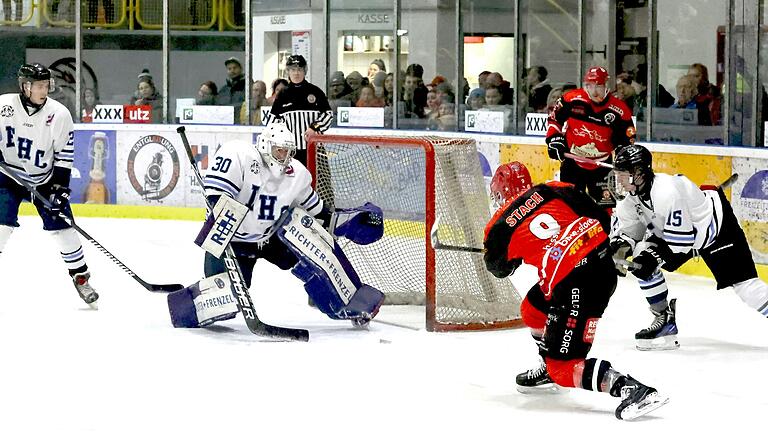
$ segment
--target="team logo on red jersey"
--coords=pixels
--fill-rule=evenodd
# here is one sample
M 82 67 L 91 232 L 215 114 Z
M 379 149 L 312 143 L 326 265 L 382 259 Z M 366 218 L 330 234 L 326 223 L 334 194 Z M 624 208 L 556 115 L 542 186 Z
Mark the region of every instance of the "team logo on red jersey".
M 583 341 L 586 343 L 592 344 L 596 333 L 597 325 L 599 318 L 591 318 L 587 320 L 583 337 Z

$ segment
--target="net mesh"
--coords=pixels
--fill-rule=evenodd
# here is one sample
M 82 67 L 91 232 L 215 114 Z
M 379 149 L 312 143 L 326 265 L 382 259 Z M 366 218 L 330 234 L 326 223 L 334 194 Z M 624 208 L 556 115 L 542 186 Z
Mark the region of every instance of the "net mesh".
M 316 190 L 330 206 L 338 208 L 356 207 L 370 201 L 383 208 L 385 219 L 385 233 L 382 239 L 372 244 L 363 246 L 340 240 L 340 244 L 364 282 L 385 292 L 388 304 L 423 304 L 434 301 L 436 327 L 443 325 L 459 328 L 479 324 L 483 327 L 503 327 L 519 318 L 520 297 L 508 279 L 495 279 L 485 268 L 481 254 L 440 250 L 435 250 L 435 298 L 431 301 L 426 295 L 427 277 L 426 236 L 431 227 L 426 227 L 427 189 L 433 187 L 435 216 L 440 216 L 439 239 L 446 244 L 482 248 L 483 229 L 490 216 L 488 197 L 474 140 L 434 138 L 408 138 L 415 143 L 421 140 L 434 149 L 435 167 L 435 184 L 429 186 L 426 181 L 427 157 L 424 147 L 366 141 L 366 137 L 359 137 L 359 143 L 348 143 L 351 137 L 345 137 L 344 143 L 333 142 L 333 137 L 325 137 L 317 146 L 315 165 Z

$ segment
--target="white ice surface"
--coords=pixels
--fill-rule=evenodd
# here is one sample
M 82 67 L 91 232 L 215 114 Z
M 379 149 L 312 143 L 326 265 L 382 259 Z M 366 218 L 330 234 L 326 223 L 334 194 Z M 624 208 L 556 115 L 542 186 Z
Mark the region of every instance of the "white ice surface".
M 424 331 L 422 308 L 384 307 L 380 319 L 420 327 L 419 331 L 373 322 L 369 331 L 356 331 L 346 322 L 333 321 L 308 306 L 302 286 L 291 274 L 259 262 L 251 291 L 261 318 L 270 323 L 309 328 L 310 343 L 270 343 L 249 333 L 240 317 L 210 329 L 177 330 L 171 327 L 164 295 L 148 292 L 87 242 L 85 248 L 94 286 L 101 295 L 98 311 L 89 310 L 76 294 L 53 242 L 36 217 L 24 217 L 0 258 L 0 431 L 346 431 L 398 431 L 639 430 L 650 427 L 679 432 L 694 427 L 762 428 L 768 408 L 768 321 L 747 307 L 729 290 L 715 292 L 713 280 L 669 275 L 672 297 L 677 297 L 681 350 L 664 352 L 636 352 L 632 335 L 652 320 L 633 277 L 622 279 L 600 325 L 591 355 L 611 361 L 615 367 L 654 387 L 671 398 L 669 405 L 633 423 L 617 421 L 612 414 L 619 400 L 604 394 L 573 389 L 561 396 L 527 396 L 515 392 L 514 376 L 537 362 L 536 348 L 525 329 L 488 332 L 435 334 Z M 190 284 L 202 277 L 202 252 L 191 242 L 200 224 L 189 222 L 80 218 L 80 225 L 148 282 Z

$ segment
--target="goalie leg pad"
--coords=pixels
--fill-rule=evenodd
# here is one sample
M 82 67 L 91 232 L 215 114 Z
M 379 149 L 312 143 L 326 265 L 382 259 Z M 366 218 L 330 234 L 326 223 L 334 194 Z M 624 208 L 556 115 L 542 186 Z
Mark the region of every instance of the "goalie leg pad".
M 299 262 L 291 272 L 304 282 L 306 291 L 321 311 L 333 319 L 374 318 L 384 298 L 383 293 L 362 283 L 343 252 L 317 221 L 300 208 L 293 208 L 278 232 L 278 236 L 296 256 Z
M 226 272 L 200 280 L 187 288 L 168 294 L 167 301 L 170 315 L 173 326 L 177 328 L 194 328 L 207 326 L 215 322 L 234 318 L 238 311 L 237 303 L 229 289 L 230 281 Z

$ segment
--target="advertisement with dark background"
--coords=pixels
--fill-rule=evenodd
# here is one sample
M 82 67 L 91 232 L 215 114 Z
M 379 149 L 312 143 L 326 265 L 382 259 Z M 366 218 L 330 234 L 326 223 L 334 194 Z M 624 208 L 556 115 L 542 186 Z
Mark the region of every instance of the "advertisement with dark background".
M 115 130 L 75 130 L 75 149 L 74 164 L 70 186 L 72 190 L 71 203 L 108 204 L 116 204 L 116 147 Z

